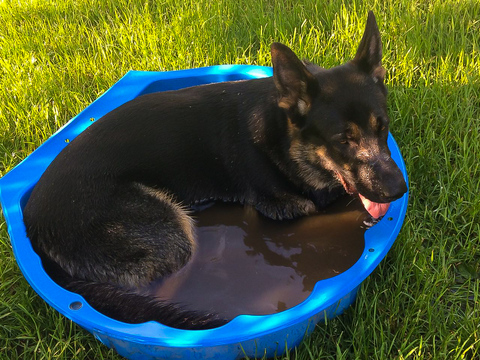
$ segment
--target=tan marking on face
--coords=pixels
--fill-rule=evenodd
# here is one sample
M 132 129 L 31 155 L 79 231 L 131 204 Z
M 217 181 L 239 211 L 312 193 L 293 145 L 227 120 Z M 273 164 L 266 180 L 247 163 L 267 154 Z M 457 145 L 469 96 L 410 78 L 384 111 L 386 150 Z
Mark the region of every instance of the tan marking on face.
M 370 149 L 364 148 L 366 147 L 362 147 L 358 149 L 357 154 L 357 158 L 360 160 L 365 160 L 365 161 L 371 158 L 372 156 Z
M 365 160 L 369 160 L 375 157 L 381 156 L 380 155 L 380 149 L 377 138 L 368 138 L 366 139 L 362 139 L 362 140 L 359 145 L 357 152 L 357 158 Z
M 289 117 L 287 120 L 287 129 L 290 139 L 295 139 L 296 137 L 296 135 L 299 131 L 298 127 L 295 125 L 293 123 Z M 298 142 L 298 140 L 294 140 L 292 141 Z
M 326 147 L 324 146 L 320 146 L 316 151 L 317 156 L 321 158 L 325 157 L 326 155 Z
M 354 139 L 358 139 L 362 138 L 362 131 L 358 125 L 354 123 L 350 123 L 349 126 L 349 130 L 351 134 L 351 135 Z

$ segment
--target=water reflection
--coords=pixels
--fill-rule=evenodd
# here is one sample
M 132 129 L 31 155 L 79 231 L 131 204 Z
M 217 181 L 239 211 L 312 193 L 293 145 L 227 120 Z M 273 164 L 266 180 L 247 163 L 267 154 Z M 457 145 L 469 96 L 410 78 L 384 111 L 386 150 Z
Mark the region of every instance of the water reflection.
M 191 310 L 213 311 L 227 317 L 233 317 L 240 314 L 271 314 L 294 306 L 305 299 L 311 292 L 316 282 L 337 275 L 351 267 L 362 254 L 364 247 L 364 228 L 363 223 L 368 217 L 360 202 L 346 196 L 321 213 L 293 221 L 278 222 L 267 219 L 260 215 L 253 209 L 234 204 L 217 204 L 196 214 L 199 246 L 192 262 L 177 273 L 152 285 L 147 292 L 163 299 L 169 299 Z

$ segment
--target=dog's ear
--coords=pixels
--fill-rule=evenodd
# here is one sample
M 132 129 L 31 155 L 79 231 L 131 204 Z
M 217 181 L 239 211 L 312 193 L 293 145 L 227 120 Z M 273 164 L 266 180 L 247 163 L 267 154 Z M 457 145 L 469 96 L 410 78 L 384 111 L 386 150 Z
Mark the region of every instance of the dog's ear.
M 375 17 L 372 11 L 369 11 L 365 30 L 357 51 L 356 55 L 352 62 L 356 64 L 361 70 L 369 74 L 377 81 L 383 81 L 385 74 L 385 70 L 382 66 L 382 45 L 380 33 L 376 21 Z
M 280 43 L 273 43 L 271 47 L 271 51 L 273 67 L 273 76 L 275 84 L 279 93 L 278 106 L 286 110 L 290 120 L 298 126 L 302 126 L 301 122 L 310 109 L 312 100 L 318 85 L 316 80 L 290 48 Z

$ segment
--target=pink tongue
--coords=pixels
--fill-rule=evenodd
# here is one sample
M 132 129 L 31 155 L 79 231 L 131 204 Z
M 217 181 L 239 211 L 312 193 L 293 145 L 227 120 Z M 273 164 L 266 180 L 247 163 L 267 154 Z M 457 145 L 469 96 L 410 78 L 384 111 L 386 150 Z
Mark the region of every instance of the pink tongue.
M 381 217 L 382 216 L 384 216 L 388 209 L 390 204 L 388 203 L 376 203 L 369 200 L 360 194 L 358 194 L 366 210 L 368 211 L 371 216 L 377 219 Z

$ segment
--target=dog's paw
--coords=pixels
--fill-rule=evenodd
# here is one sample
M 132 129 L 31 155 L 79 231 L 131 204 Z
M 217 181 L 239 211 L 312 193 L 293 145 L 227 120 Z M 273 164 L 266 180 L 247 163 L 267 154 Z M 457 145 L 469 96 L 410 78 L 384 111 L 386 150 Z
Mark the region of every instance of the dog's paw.
M 266 201 L 261 201 L 256 204 L 255 208 L 266 217 L 276 220 L 288 220 L 311 214 L 316 211 L 316 205 L 310 200 L 291 196 L 280 199 L 270 199 Z
M 368 219 L 364 220 L 363 223 L 364 224 L 366 229 L 368 229 L 377 224 L 383 217 L 383 216 L 379 218 L 376 218 L 369 216 Z

